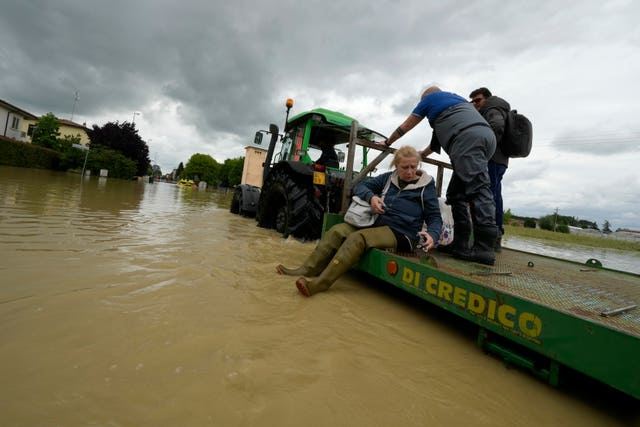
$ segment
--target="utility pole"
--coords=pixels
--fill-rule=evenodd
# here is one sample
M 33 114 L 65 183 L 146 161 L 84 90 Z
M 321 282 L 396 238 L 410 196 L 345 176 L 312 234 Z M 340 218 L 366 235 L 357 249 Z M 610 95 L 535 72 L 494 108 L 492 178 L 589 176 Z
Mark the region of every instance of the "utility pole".
M 79 100 L 79 91 L 77 90 L 75 90 L 74 95 L 74 102 L 71 116 L 70 121 L 73 121 L 76 105 Z
M 555 233 L 556 229 L 557 219 L 558 212 L 558 208 L 556 207 L 555 211 L 554 222 L 554 226 L 553 230 Z

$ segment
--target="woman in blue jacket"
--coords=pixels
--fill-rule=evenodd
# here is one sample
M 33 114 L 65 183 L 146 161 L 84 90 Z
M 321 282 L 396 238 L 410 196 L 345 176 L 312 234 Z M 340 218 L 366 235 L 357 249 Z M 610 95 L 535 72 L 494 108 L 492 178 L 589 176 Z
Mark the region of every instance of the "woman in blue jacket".
M 353 193 L 369 203 L 374 211 L 379 214 L 373 226 L 366 228 L 358 228 L 346 223 L 337 224 L 327 231 L 311 254 L 300 267 L 291 269 L 279 264 L 275 270 L 280 274 L 301 276 L 295 282 L 300 293 L 307 297 L 319 292 L 325 291 L 343 274 L 358 262 L 364 253 L 370 248 L 393 249 L 399 252 L 413 252 L 421 236 L 425 241 L 423 245 L 426 250 L 433 248 L 438 240 L 441 232 L 442 222 L 433 178 L 419 168 L 420 155 L 414 147 L 404 146 L 397 150 L 391 164 L 395 170 L 364 181 L 356 186 Z M 388 179 L 390 184 L 383 200 L 381 196 Z M 422 231 L 424 222 L 427 226 L 427 231 Z M 317 277 L 311 281 L 307 277 Z

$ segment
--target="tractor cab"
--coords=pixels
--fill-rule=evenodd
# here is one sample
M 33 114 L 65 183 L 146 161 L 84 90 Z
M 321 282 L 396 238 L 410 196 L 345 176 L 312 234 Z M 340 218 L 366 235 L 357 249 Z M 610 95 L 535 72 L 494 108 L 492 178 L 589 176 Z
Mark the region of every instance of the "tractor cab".
M 263 130 L 256 132 L 253 145 L 261 145 L 264 133 L 270 135 L 270 141 L 260 166 L 262 170 L 262 183 L 261 188 L 243 184 L 236 188 L 230 210 L 245 216 L 255 215 L 259 226 L 274 229 L 286 236 L 290 235 L 307 240 L 317 239 L 321 232 L 324 214 L 341 212 L 352 187 L 358 180 L 371 173 L 382 158 L 393 151 L 384 147 L 385 136 L 358 124 L 357 120 L 338 112 L 320 108 L 301 113 L 289 119 L 289 111 L 293 105 L 293 99 L 286 102 L 287 116 L 283 133 L 279 133 L 278 127 L 274 124 L 269 125 L 269 131 Z M 384 151 L 371 161 L 367 161 L 370 150 Z
M 279 152 L 273 158 L 274 165 L 280 161 L 299 162 L 313 166 L 317 170 L 323 170 L 344 171 L 346 167 L 346 156 L 350 135 L 351 124 L 354 119 L 341 113 L 321 108 L 317 108 L 297 115 L 288 120 Z M 359 137 L 373 143 L 383 141 L 385 136 L 360 126 L 359 131 Z M 363 146 L 361 151 L 357 153 L 358 163 L 365 167 L 367 163 L 367 156 L 369 148 Z

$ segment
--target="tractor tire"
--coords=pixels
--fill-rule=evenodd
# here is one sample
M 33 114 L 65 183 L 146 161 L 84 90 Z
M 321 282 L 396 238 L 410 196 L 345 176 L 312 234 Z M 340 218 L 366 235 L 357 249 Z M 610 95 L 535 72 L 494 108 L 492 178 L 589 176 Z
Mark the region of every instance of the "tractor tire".
M 242 196 L 242 191 L 239 187 L 234 190 L 230 208 L 230 213 L 236 214 L 240 214 L 241 210 Z
M 286 238 L 290 235 L 305 240 L 314 240 L 320 237 L 324 211 L 322 205 L 315 195 L 314 189 L 309 176 L 289 174 L 284 170 L 277 170 L 268 176 L 260 194 L 257 217 L 259 227 L 274 228 Z

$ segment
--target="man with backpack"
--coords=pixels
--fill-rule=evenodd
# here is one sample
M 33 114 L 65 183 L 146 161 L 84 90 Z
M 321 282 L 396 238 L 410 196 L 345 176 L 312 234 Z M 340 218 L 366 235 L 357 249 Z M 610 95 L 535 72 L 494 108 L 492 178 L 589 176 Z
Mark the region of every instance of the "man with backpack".
M 433 130 L 430 145 L 420 153 L 423 159 L 433 152 L 440 153 L 442 148 L 449 156 L 453 170 L 453 174 L 448 186 L 446 195 L 447 203 L 451 206 L 454 223 L 454 236 L 450 251 L 454 257 L 490 265 L 495 264 L 495 255 L 494 248 L 497 237 L 497 229 L 495 225 L 495 205 L 490 187 L 490 180 L 487 170 L 487 162 L 493 155 L 496 143 L 494 133 L 485 119 L 462 97 L 453 93 L 443 91 L 435 85 L 424 90 L 420 101 L 402 124 L 394 131 L 384 143 L 388 146 L 408 132 L 426 118 Z M 472 247 L 470 243 L 472 230 L 474 238 Z
M 491 91 L 484 86 L 475 90 L 470 93 L 471 102 L 489 124 L 494 132 L 496 140 L 496 149 L 488 164 L 488 169 L 495 206 L 496 216 L 495 220 L 498 231 L 495 248 L 496 252 L 501 251 L 501 238 L 504 233 L 503 221 L 504 215 L 504 211 L 502 193 L 502 179 L 508 167 L 509 157 L 505 155 L 501 147 L 506 132 L 508 115 L 511 109 L 509 103 L 503 99 L 492 95 Z

